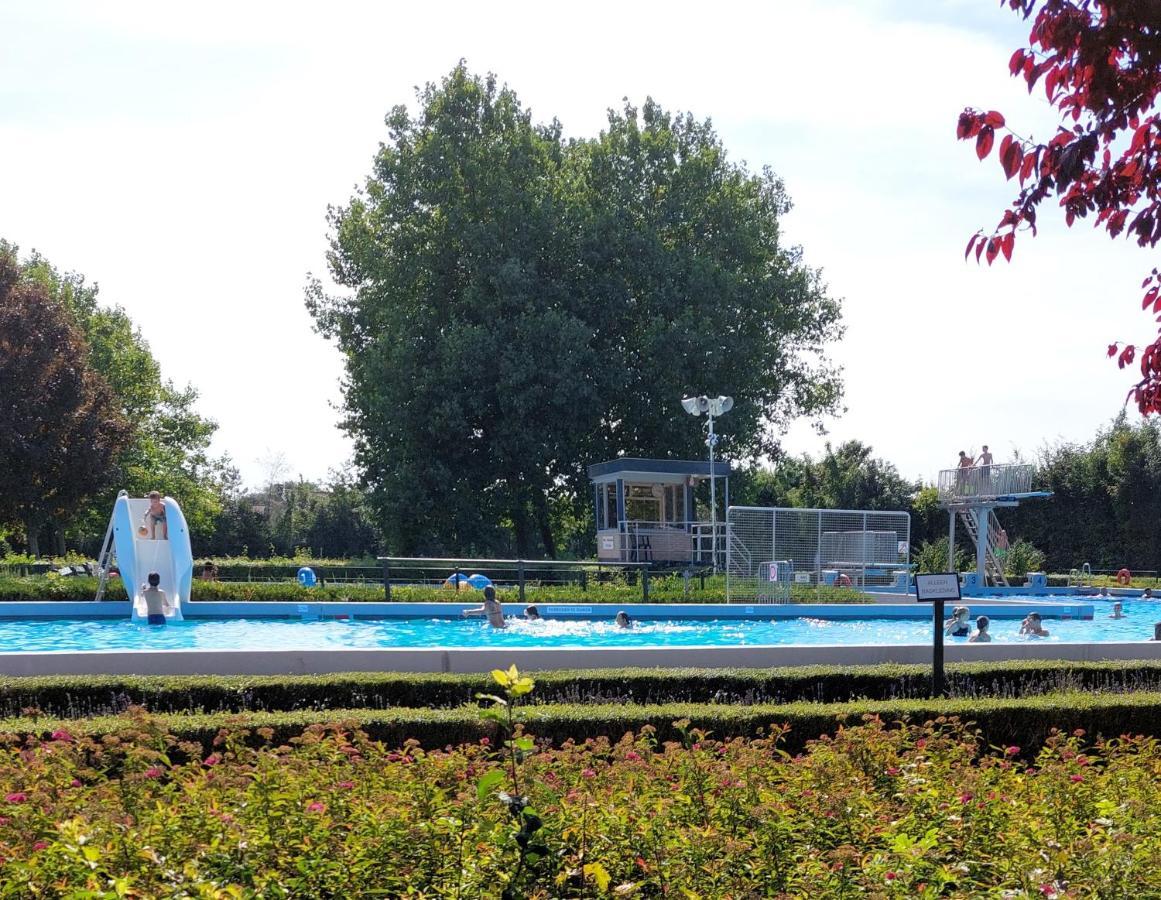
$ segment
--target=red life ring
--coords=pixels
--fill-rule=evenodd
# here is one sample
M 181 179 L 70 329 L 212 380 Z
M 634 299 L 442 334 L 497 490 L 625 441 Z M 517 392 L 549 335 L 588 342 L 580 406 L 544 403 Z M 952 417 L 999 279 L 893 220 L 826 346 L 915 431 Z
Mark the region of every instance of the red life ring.
M 1125 568 L 1121 568 L 1117 573 L 1116 577 L 1117 583 L 1123 586 L 1128 586 L 1131 581 L 1131 573 L 1129 569 Z

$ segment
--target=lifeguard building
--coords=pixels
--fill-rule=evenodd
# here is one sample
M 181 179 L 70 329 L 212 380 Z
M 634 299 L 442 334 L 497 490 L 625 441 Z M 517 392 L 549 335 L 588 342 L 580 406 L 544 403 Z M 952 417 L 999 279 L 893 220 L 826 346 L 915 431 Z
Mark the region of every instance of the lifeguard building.
M 649 562 L 676 566 L 681 564 L 712 565 L 715 546 L 719 562 L 726 558 L 725 514 L 717 515 L 716 530 L 712 521 L 696 519 L 694 492 L 700 483 L 715 479 L 716 495 L 723 503 L 723 511 L 729 507 L 729 478 L 735 467 L 730 460 L 718 459 L 711 463 L 705 460 L 621 458 L 589 466 L 587 471 L 593 487 L 598 559 L 625 562 Z

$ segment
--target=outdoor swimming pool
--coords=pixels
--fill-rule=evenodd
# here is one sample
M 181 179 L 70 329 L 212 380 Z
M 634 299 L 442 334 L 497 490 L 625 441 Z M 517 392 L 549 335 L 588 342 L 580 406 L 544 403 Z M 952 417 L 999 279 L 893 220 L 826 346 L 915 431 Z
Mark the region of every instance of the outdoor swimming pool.
M 633 629 L 618 629 L 612 622 L 612 609 L 607 617 L 547 619 L 536 623 L 509 617 L 507 629 L 495 630 L 479 619 L 419 618 L 372 618 L 305 620 L 297 618 L 236 618 L 192 619 L 154 628 L 120 619 L 43 619 L 0 620 L 0 652 L 70 652 L 104 650 L 306 650 L 407 648 L 491 648 L 704 647 L 931 644 L 933 634 L 929 611 L 926 618 L 873 617 L 827 619 L 810 617 L 778 619 L 683 618 L 638 619 Z M 1110 619 L 1107 605 L 1098 606 L 1094 619 L 1044 619 L 1049 638 L 1028 638 L 1017 635 L 1020 618 L 992 618 L 993 643 L 1100 642 L 1145 641 L 1153 635 L 1153 624 L 1161 615 L 1161 603 L 1125 604 L 1125 618 Z M 949 646 L 967 641 L 948 637 Z

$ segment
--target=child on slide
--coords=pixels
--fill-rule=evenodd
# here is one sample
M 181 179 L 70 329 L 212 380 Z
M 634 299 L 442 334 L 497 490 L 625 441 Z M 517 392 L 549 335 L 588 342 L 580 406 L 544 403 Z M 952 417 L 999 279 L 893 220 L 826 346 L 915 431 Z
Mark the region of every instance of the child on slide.
M 168 540 L 168 530 L 166 518 L 166 511 L 159 492 L 151 491 L 147 496 L 150 501 L 150 504 L 143 519 L 143 524 L 138 530 L 139 535 L 143 537 L 147 534 L 152 541 L 158 539 L 157 532 L 159 524 L 161 529 L 161 540 Z

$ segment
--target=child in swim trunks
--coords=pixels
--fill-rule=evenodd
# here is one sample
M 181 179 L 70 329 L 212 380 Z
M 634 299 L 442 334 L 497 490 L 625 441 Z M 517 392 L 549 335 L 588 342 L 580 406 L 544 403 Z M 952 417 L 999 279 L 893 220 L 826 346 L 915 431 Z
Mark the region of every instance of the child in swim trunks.
M 147 578 L 148 586 L 143 595 L 147 609 L 147 620 L 149 625 L 166 625 L 166 613 L 171 607 L 169 601 L 164 592 L 159 589 L 160 577 L 158 573 L 154 572 L 149 574 Z
M 168 531 L 166 517 L 166 511 L 159 492 L 153 491 L 147 495 L 150 503 L 143 520 L 143 527 L 148 528 L 150 540 L 156 540 L 158 524 L 161 528 L 161 540 L 168 540 Z

